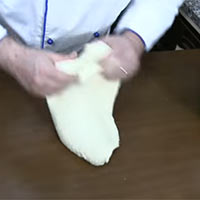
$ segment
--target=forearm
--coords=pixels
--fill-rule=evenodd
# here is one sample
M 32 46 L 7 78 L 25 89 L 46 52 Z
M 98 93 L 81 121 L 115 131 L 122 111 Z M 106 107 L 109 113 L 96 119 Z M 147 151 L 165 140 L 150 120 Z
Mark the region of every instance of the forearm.
M 19 60 L 20 62 L 21 58 L 25 56 L 25 47 L 16 42 L 10 37 L 6 37 L 0 41 L 0 68 L 9 73 L 13 74 L 17 69 L 16 69 L 19 64 Z
M 141 36 L 143 39 L 146 45 L 146 50 L 149 50 L 171 25 L 174 19 L 178 12 L 179 7 L 183 1 L 184 0 L 164 0 L 160 1 L 156 0 L 135 0 L 130 2 L 130 4 L 128 8 L 124 13 L 121 18 L 116 28 L 115 32 L 120 32 L 124 30 L 125 29 L 131 29 Z

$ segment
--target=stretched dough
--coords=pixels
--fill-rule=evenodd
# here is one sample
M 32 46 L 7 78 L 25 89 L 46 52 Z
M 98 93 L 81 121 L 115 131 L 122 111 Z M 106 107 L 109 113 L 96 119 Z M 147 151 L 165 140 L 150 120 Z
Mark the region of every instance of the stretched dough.
M 98 166 L 102 165 L 108 162 L 115 148 L 119 147 L 119 137 L 118 130 L 112 117 L 113 105 L 120 85 L 120 81 L 107 81 L 101 74 L 101 67 L 98 63 L 98 61 L 105 57 L 111 52 L 111 48 L 102 42 L 97 42 L 86 45 L 84 52 L 78 59 L 57 63 L 57 67 L 61 70 L 69 74 L 77 74 L 81 81 L 77 84 L 72 85 L 60 93 L 52 96 L 47 97 L 47 101 L 56 129 L 58 134 L 62 142 L 74 153 L 83 158 L 92 164 Z

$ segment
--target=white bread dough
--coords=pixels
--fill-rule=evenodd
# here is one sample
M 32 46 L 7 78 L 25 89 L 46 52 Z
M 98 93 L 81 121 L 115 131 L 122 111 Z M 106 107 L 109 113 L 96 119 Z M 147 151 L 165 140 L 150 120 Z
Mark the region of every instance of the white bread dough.
M 80 77 L 80 82 L 70 86 L 60 93 L 52 96 L 47 97 L 47 101 L 56 129 L 58 134 L 62 142 L 73 152 L 86 160 L 92 164 L 98 166 L 102 165 L 108 162 L 112 154 L 113 150 L 119 147 L 119 137 L 118 130 L 113 119 L 112 114 L 114 102 L 119 89 L 120 83 L 119 81 L 107 81 L 101 74 L 102 68 L 98 63 L 98 61 L 105 57 L 111 52 L 111 48 L 102 42 L 97 42 L 86 45 L 83 55 L 81 55 L 78 59 L 67 61 L 57 63 L 57 67 L 61 70 L 69 74 L 76 74 Z

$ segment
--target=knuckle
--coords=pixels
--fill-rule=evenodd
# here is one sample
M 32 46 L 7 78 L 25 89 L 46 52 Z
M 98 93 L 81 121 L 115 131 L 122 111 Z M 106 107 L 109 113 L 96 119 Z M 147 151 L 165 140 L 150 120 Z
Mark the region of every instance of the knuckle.
M 32 80 L 33 87 L 34 86 L 39 87 L 41 84 L 41 78 L 38 76 L 34 76 Z

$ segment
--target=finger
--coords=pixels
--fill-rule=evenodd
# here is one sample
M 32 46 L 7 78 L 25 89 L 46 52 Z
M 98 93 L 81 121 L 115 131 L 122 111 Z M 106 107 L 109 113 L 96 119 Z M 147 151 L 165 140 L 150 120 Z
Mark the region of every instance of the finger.
M 53 81 L 55 80 L 44 79 L 46 80 L 41 80 L 39 85 L 33 87 L 31 91 L 32 91 L 32 93 L 38 96 L 43 97 L 57 93 L 68 87 L 69 87 L 70 83 L 66 84 L 67 83 L 57 82 Z
M 49 69 L 46 73 L 46 77 L 50 78 L 48 79 L 53 81 L 56 82 L 62 83 L 64 84 L 73 83 L 78 81 L 78 76 L 74 75 L 70 75 L 65 73 L 61 71 L 56 69 L 57 68 L 53 68 Z
M 49 53 L 48 51 L 48 56 L 50 56 L 53 61 L 56 62 L 65 60 L 69 60 L 77 58 L 77 54 L 78 56 L 77 52 L 73 51 L 72 53 L 64 55 L 63 54 L 53 53 Z
M 64 55 L 63 54 L 63 58 L 66 58 L 67 60 L 70 59 L 74 59 L 78 57 L 78 53 L 75 51 L 71 52 L 70 54 Z M 61 60 L 56 60 L 59 61 Z
M 42 90 L 43 95 L 47 96 L 55 94 L 63 90 L 69 86 L 67 85 L 63 85 L 52 83 L 48 83 L 47 87 L 44 87 L 43 92 Z
M 49 95 L 57 93 L 71 86 L 72 84 L 72 82 L 66 82 L 68 83 L 64 82 L 66 83 L 62 82 L 56 82 L 52 80 L 49 80 L 49 81 L 45 83 L 44 88 L 46 88 L 45 91 L 45 95 Z
M 51 86 L 51 88 L 50 88 L 46 91 L 46 95 L 50 95 L 58 93 L 69 87 L 70 87 L 71 84 L 70 83 L 68 84 L 61 84 L 57 83 L 57 84 Z

